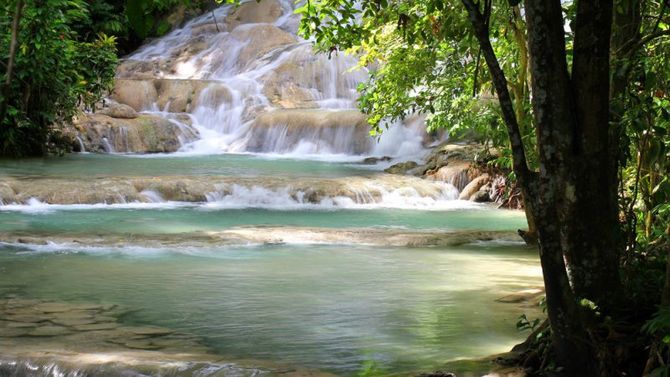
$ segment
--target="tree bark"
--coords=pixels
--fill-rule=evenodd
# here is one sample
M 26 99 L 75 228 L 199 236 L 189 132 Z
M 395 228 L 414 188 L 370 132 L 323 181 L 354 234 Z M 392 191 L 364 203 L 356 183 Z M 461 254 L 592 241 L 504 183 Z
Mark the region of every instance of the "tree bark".
M 572 77 L 576 114 L 572 163 L 571 170 L 574 177 L 576 199 L 566 221 L 572 231 L 566 232 L 566 243 L 571 246 L 568 250 L 570 261 L 570 271 L 575 292 L 581 298 L 586 298 L 597 303 L 602 307 L 609 307 L 617 301 L 621 285 L 618 270 L 619 251 L 622 246 L 618 216 L 618 177 L 616 160 L 611 152 L 616 149 L 617 139 L 610 134 L 609 120 L 610 58 L 610 45 L 613 7 L 612 0 L 590 0 L 577 2 Z
M 568 277 L 564 255 L 570 264 L 575 254 L 575 245 L 571 244 L 573 233 L 578 230 L 572 226 L 577 199 L 581 192 L 577 191 L 578 176 L 574 174 L 577 117 L 570 78 L 567 65 L 561 4 L 559 0 L 526 0 L 525 5 L 530 58 L 533 112 L 537 129 L 540 168 L 538 183 L 533 198 L 540 245 L 540 256 L 546 288 L 548 313 L 552 328 L 552 339 L 557 362 L 565 368 L 568 376 L 597 376 L 594 350 L 590 346 L 589 336 Z
M 0 121 L 5 119 L 8 104 L 8 100 L 10 93 L 11 84 L 16 55 L 16 51 L 18 42 L 18 36 L 20 21 L 22 15 L 24 0 L 17 0 L 16 6 L 12 22 L 9 55 L 5 79 L 2 89 L 2 101 L 0 105 Z
M 528 206 L 536 222 L 539 238 L 541 260 L 547 298 L 548 314 L 552 329 L 552 339 L 558 362 L 573 376 L 592 376 L 593 354 L 587 345 L 587 337 L 570 284 L 563 256 L 562 229 L 560 225 L 568 214 L 565 210 L 565 193 L 569 191 L 571 182 L 565 180 L 569 175 L 568 153 L 573 145 L 572 129 L 576 123 L 569 78 L 566 62 L 560 1 L 527 1 L 526 8 L 534 115 L 537 127 L 541 165 L 539 173 L 531 173 L 528 168 L 519 128 L 507 86 L 507 82 L 490 42 L 488 24 L 477 4 L 470 0 L 462 0 L 491 74 L 511 143 L 513 158 L 513 166 Z

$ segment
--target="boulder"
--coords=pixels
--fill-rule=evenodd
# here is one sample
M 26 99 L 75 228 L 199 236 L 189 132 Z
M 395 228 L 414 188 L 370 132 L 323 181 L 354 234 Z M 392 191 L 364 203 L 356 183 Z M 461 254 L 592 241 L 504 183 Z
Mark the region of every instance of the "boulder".
M 283 46 L 297 43 L 296 37 L 282 30 L 275 26 L 266 24 L 253 24 L 237 27 L 230 35 L 244 45 L 239 52 L 236 62 L 237 67 L 244 68 L 255 62 L 255 61 L 273 50 Z M 220 47 L 224 49 L 231 49 L 230 40 L 224 38 Z
M 474 194 L 470 197 L 470 201 L 479 202 L 490 202 L 491 200 L 488 190 L 479 190 Z
M 476 193 L 485 185 L 490 182 L 490 178 L 488 174 L 484 174 L 469 182 L 460 192 L 459 197 L 460 200 L 468 200 Z
M 434 180 L 443 181 L 452 184 L 460 191 L 471 181 L 470 174 L 472 163 L 467 161 L 452 161 L 434 171 L 427 174 L 426 178 Z
M 259 1 L 250 1 L 241 5 L 225 18 L 225 23 L 228 29 L 231 30 L 242 24 L 263 23 L 273 23 L 282 15 L 283 11 L 280 3 L 276 0 L 263 0 Z
M 159 77 L 159 71 L 156 62 L 127 59 L 122 61 L 117 67 L 116 72 L 116 79 L 142 79 L 147 80 Z
M 133 108 L 134 110 L 139 111 L 150 109 L 157 100 L 158 94 L 154 84 L 152 80 L 117 79 L 111 97 L 114 100 L 122 104 L 125 104 Z
M 362 165 L 374 165 L 380 162 L 384 162 L 391 161 L 393 157 L 388 156 L 376 157 L 372 156 L 374 157 L 367 157 L 362 161 L 361 162 Z
M 386 173 L 393 174 L 406 174 L 411 170 L 417 167 L 418 165 L 416 162 L 412 161 L 406 161 L 408 162 L 403 162 L 396 164 L 395 164 L 384 170 Z
M 9 203 L 14 202 L 15 193 L 11 186 L 8 183 L 4 182 L 0 182 L 0 204 L 4 203 L 5 204 Z
M 98 114 L 106 115 L 113 118 L 126 119 L 133 119 L 138 117 L 138 113 L 131 107 L 125 104 L 120 104 L 116 103 L 118 104 L 113 104 L 98 111 Z
M 171 121 L 167 119 L 152 115 L 143 114 L 133 119 L 114 118 L 101 114 L 92 114 L 84 116 L 77 120 L 75 126 L 80 133 L 80 137 L 87 151 L 94 152 L 157 153 L 161 152 L 165 153 L 177 151 L 184 142 L 193 141 L 198 133 L 188 124 L 176 121 Z
M 191 104 L 195 96 L 196 88 L 196 84 L 190 80 L 155 80 L 155 86 L 158 94 L 157 105 L 160 110 L 166 111 L 174 113 L 179 112 L 187 112 L 191 108 Z

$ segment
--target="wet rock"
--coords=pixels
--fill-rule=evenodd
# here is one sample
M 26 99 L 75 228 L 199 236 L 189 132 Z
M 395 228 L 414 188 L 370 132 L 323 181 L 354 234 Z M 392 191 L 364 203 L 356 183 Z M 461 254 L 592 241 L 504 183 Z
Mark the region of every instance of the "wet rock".
M 439 181 L 450 183 L 460 191 L 471 181 L 472 162 L 453 160 L 455 161 L 446 162 L 446 165 L 442 166 L 435 171 L 431 171 L 426 174 L 426 178 Z
M 459 200 L 468 200 L 476 193 L 485 185 L 490 182 L 490 178 L 488 174 L 484 174 L 469 182 L 461 191 L 459 195 Z
M 206 23 L 194 25 L 191 30 L 191 35 L 195 37 L 206 35 L 209 35 L 228 30 L 225 24 L 219 23 L 218 25 L 212 22 L 210 23 Z
M 232 102 L 232 94 L 229 88 L 225 84 L 217 83 L 206 83 L 207 85 L 193 94 L 193 99 L 191 108 L 194 109 L 199 106 L 204 106 L 215 109 L 223 104 Z
M 279 47 L 296 43 L 297 41 L 296 37 L 282 30 L 275 26 L 266 24 L 254 24 L 252 25 L 246 25 L 235 28 L 231 34 L 231 36 L 239 41 L 244 43 L 244 47 L 240 51 L 236 62 L 238 67 L 243 68 L 248 66 L 271 51 Z
M 143 114 L 134 119 L 119 119 L 100 114 L 84 115 L 74 124 L 82 135 L 82 141 L 87 151 L 96 152 L 121 152 L 144 153 L 164 153 L 173 152 L 181 148 L 181 140 L 187 141 L 195 139 L 197 132 L 190 125 L 171 121 L 158 116 Z
M 470 200 L 474 202 L 480 202 L 478 203 L 485 202 L 490 202 L 491 200 L 489 193 L 487 190 L 480 190 L 471 196 Z
M 96 323 L 96 321 L 92 316 L 87 318 L 60 318 L 52 319 L 51 322 L 58 325 L 69 327 L 76 327 L 86 325 L 90 325 Z
M 419 165 L 414 161 L 406 161 L 408 162 L 403 162 L 393 165 L 390 167 L 384 170 L 386 173 L 393 174 L 405 174 L 412 169 L 416 168 Z
M 372 165 L 376 164 L 380 162 L 384 162 L 392 160 L 392 157 L 386 156 L 382 156 L 384 157 L 368 157 L 364 159 L 361 163 L 363 165 Z
M 291 150 L 302 142 L 312 142 L 314 153 L 323 152 L 361 154 L 368 150 L 372 141 L 368 134 L 368 128 L 365 115 L 355 110 L 329 111 L 323 111 L 303 109 L 297 110 L 279 110 L 267 112 L 258 115 L 251 126 L 249 143 L 246 148 L 251 151 L 275 150 L 273 151 Z
M 418 377 L 455 377 L 457 376 L 453 373 L 441 371 L 436 371 L 434 372 L 426 373 L 422 373 L 417 376 Z
M 38 327 L 28 333 L 27 336 L 38 337 L 49 337 L 66 335 L 72 332 L 65 327 L 53 325 L 44 326 Z
M 158 97 L 157 91 L 152 80 L 139 80 L 117 79 L 111 97 L 114 100 L 122 104 L 125 104 L 133 108 L 134 110 L 139 111 L 150 109 L 153 103 L 155 103 Z
M 156 62 L 148 61 L 141 61 L 128 59 L 123 61 L 117 66 L 116 73 L 117 82 L 123 79 L 150 80 L 159 77 L 160 72 Z
M 60 313 L 67 312 L 72 310 L 71 306 L 64 303 L 42 303 L 35 306 L 34 309 L 36 311 L 46 313 Z
M 32 328 L 0 328 L 0 338 L 6 338 L 23 337 L 28 335 L 34 328 L 35 327 L 30 327 Z
M 78 331 L 90 331 L 111 330 L 120 327 L 121 325 L 117 323 L 113 322 L 107 322 L 105 323 L 100 323 L 88 324 L 76 326 L 74 326 L 74 329 Z
M 32 323 L 37 323 L 47 321 L 47 317 L 31 314 L 8 314 L 1 318 L 7 321 L 17 322 Z
M 155 80 L 154 84 L 158 93 L 157 104 L 159 109 L 173 113 L 186 112 L 190 111 L 193 107 L 193 103 L 203 89 L 209 85 L 209 82 L 196 80 Z
M 281 60 L 279 64 L 261 78 L 264 85 L 263 93 L 269 98 L 273 105 L 284 108 L 316 108 L 321 106 L 315 101 L 336 98 L 350 102 L 344 107 L 353 106 L 356 95 L 349 83 L 364 80 L 366 76 L 363 72 L 347 70 L 351 65 L 344 56 L 332 55 L 330 60 L 327 55 L 315 55 L 311 46 L 307 45 L 298 46 L 290 45 L 285 50 L 279 49 L 272 54 L 288 54 L 286 58 Z M 340 78 L 333 82 L 332 76 Z
M 278 19 L 282 15 L 283 11 L 280 3 L 276 0 L 262 0 L 260 1 L 252 1 L 242 4 L 229 15 L 225 18 L 225 23 L 231 30 L 242 24 L 257 23 L 272 23 Z
M 6 183 L 2 182 L 0 182 L 0 204 L 5 203 L 11 203 L 15 200 L 14 199 L 15 194 L 13 189 Z
M 37 326 L 35 323 L 29 322 L 10 322 L 8 321 L 1 325 L 7 328 L 20 329 L 31 329 L 36 327 Z
M 18 238 L 17 241 L 18 243 L 25 244 L 26 244 L 47 245 L 47 241 L 42 240 L 42 241 L 37 240 L 29 238 Z
M 125 104 L 119 104 L 113 104 L 98 111 L 98 114 L 106 115 L 113 118 L 128 119 L 133 119 L 138 117 L 138 113 L 130 106 Z
M 146 350 L 158 350 L 164 348 L 163 346 L 157 345 L 150 341 L 147 341 L 138 340 L 134 341 L 131 341 L 124 343 L 124 346 L 131 349 Z

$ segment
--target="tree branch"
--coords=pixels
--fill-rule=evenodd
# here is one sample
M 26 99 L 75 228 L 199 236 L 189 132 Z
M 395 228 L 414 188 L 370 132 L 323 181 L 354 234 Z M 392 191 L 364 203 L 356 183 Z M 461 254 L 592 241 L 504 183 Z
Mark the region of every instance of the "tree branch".
M 6 113 L 8 104 L 8 100 L 16 54 L 16 50 L 18 42 L 18 36 L 19 28 L 24 2 L 23 0 L 17 0 L 16 7 L 12 23 L 10 47 L 8 64 L 7 65 L 6 75 L 4 84 L 2 88 L 2 101 L 0 104 L 0 122 L 4 120 Z
M 615 53 L 615 54 L 623 56 L 630 56 L 649 43 L 655 39 L 665 36 L 670 36 L 670 29 L 668 30 L 662 30 L 646 35 L 638 40 L 631 40 L 619 48 Z
M 480 50 L 487 64 L 491 75 L 501 108 L 504 122 L 506 126 L 512 149 L 514 171 L 522 186 L 526 185 L 530 177 L 529 171 L 521 134 L 514 110 L 514 106 L 507 85 L 507 80 L 493 49 L 489 37 L 488 21 L 485 15 L 489 13 L 486 11 L 483 15 L 476 3 L 472 0 L 461 0 L 466 9 L 477 39 L 480 45 Z

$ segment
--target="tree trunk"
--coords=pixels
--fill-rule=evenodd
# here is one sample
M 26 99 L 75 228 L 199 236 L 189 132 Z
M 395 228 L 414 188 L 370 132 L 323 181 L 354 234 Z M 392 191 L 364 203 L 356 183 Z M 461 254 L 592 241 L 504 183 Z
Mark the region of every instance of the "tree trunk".
M 4 120 L 5 118 L 8 105 L 8 99 L 10 95 L 10 91 L 13 72 L 15 62 L 19 28 L 24 2 L 23 0 L 18 0 L 16 4 L 15 12 L 13 17 L 11 29 L 11 34 L 9 55 L 5 78 L 5 81 L 2 88 L 2 101 L 0 104 L 0 121 Z
M 613 143 L 609 136 L 609 46 L 612 12 L 611 0 L 579 1 L 577 7 L 572 77 L 568 69 L 561 4 L 560 0 L 525 0 L 525 10 L 528 38 L 533 114 L 537 132 L 540 169 L 536 174 L 528 170 L 517 121 L 504 76 L 490 43 L 487 19 L 473 0 L 463 0 L 493 80 L 510 137 L 514 160 L 513 165 L 537 226 L 549 318 L 552 329 L 552 341 L 556 360 L 569 376 L 595 376 L 604 374 L 607 366 L 597 348 L 597 340 L 592 338 L 589 323 L 577 300 L 585 298 L 595 302 L 604 312 L 619 293 L 617 219 L 616 168 L 610 153 Z
M 609 126 L 610 46 L 613 5 L 611 0 L 578 1 L 573 58 L 572 82 L 576 113 L 571 169 L 575 186 L 575 201 L 567 222 L 566 242 L 570 246 L 567 251 L 570 258 L 570 270 L 574 290 L 579 298 L 586 298 L 597 303 L 606 310 L 618 301 L 621 286 L 618 265 L 619 250 L 622 246 L 618 213 L 618 179 L 616 159 L 612 155 L 612 150 L 617 150 L 618 138 L 612 137 Z

